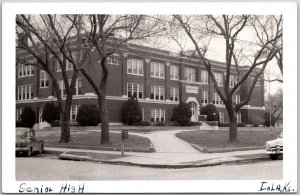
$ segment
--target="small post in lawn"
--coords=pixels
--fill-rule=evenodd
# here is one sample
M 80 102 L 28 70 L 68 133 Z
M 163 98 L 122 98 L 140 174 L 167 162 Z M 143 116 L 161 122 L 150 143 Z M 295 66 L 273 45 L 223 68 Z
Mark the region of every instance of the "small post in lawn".
M 122 140 L 121 151 L 121 155 L 124 155 L 125 149 L 125 139 L 128 139 L 128 130 L 122 130 L 121 134 Z

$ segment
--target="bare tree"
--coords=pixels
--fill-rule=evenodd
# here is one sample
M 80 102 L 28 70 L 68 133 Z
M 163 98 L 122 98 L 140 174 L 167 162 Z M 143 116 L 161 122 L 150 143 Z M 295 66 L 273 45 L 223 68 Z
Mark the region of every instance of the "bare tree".
M 113 56 L 115 52 L 126 43 L 133 41 L 144 40 L 152 35 L 153 36 L 161 32 L 163 28 L 160 28 L 158 20 L 150 19 L 143 15 L 85 15 L 82 23 L 81 24 L 81 29 L 87 40 L 84 43 L 86 49 L 90 48 L 94 48 L 97 53 L 97 58 L 100 63 L 101 72 L 100 77 L 100 83 L 98 84 L 96 79 L 89 75 L 84 66 L 79 68 L 80 71 L 92 86 L 98 98 L 98 102 L 101 118 L 101 139 L 100 143 L 103 144 L 109 143 L 109 120 L 106 100 L 107 88 L 107 84 L 109 73 L 107 63 L 107 59 Z
M 230 123 L 229 132 L 229 142 L 238 142 L 237 121 L 237 114 L 241 108 L 249 102 L 254 88 L 257 81 L 263 73 L 268 62 L 273 59 L 281 48 L 282 26 L 282 16 L 262 16 L 236 15 L 224 15 L 218 16 L 208 15 L 203 19 L 198 16 L 186 16 L 174 15 L 181 27 L 192 42 L 198 55 L 200 62 L 204 65 L 210 76 L 214 85 L 216 91 L 224 103 L 228 113 Z M 207 48 L 203 49 L 198 40 L 199 35 L 204 33 L 221 37 L 225 40 L 225 49 L 224 47 L 226 70 L 223 88 L 219 87 L 212 68 L 213 66 L 210 61 L 205 55 Z M 250 32 L 254 32 L 257 42 L 255 46 L 251 45 L 255 50 L 243 52 L 244 47 L 236 47 L 239 41 L 239 35 L 246 31 Z M 235 105 L 233 102 L 233 96 L 237 90 L 250 76 L 254 78 L 247 92 L 246 98 L 241 100 L 241 102 Z M 248 67 L 245 73 L 241 74 L 239 61 L 238 59 L 241 55 L 246 59 Z M 238 80 L 234 87 L 230 89 L 231 74 L 236 73 L 238 74 Z M 277 22 L 273 22 L 276 17 Z
M 272 95 L 268 96 L 268 97 L 265 102 L 265 106 L 267 110 L 271 115 L 271 118 L 275 119 L 272 122 L 276 123 L 278 119 L 282 116 L 283 112 L 283 92 L 281 88 L 279 89 L 278 89 L 276 93 Z
M 80 32 L 76 27 L 80 21 L 80 16 L 76 15 L 17 15 L 16 21 L 17 29 L 17 33 L 22 34 L 28 39 L 28 44 L 21 40 L 18 40 L 17 49 L 20 51 L 25 51 L 36 60 L 34 62 L 30 60 L 17 56 L 17 61 L 27 65 L 33 65 L 46 72 L 51 78 L 54 88 L 61 115 L 61 133 L 60 142 L 66 143 L 71 141 L 70 130 L 70 111 L 77 78 L 79 73 L 78 67 L 82 65 L 84 58 L 77 55 L 81 52 L 74 53 L 74 50 L 80 51 L 80 44 L 76 44 L 76 41 L 80 36 Z M 57 75 L 52 59 L 53 58 L 56 60 L 61 71 L 66 98 L 64 102 L 63 98 L 64 98 L 60 90 L 64 90 L 59 87 Z M 67 71 L 67 64 L 69 63 L 74 67 L 71 76 L 71 81 L 69 82 Z M 70 41 L 72 37 L 75 41 Z M 88 56 L 86 54 L 82 56 Z

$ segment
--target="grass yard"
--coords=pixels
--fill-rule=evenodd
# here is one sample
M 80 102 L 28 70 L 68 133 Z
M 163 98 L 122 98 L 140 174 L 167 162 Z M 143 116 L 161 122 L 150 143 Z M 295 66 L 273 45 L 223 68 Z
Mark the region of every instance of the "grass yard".
M 40 137 L 44 141 L 45 147 L 52 147 L 73 148 L 83 149 L 100 150 L 121 150 L 121 133 L 116 133 L 110 132 L 110 144 L 100 145 L 100 132 L 84 132 L 82 131 L 78 132 L 74 131 L 76 132 L 71 132 L 71 136 L 72 142 L 68 143 L 59 143 L 60 137 L 60 133 L 50 134 Z M 151 143 L 149 139 L 144 137 L 129 134 L 129 139 L 125 139 L 125 150 L 130 151 L 146 151 L 151 152 Z
M 188 131 L 177 133 L 176 136 L 184 141 L 204 147 L 208 149 L 224 149 L 229 148 L 250 147 L 265 146 L 265 142 L 269 140 L 276 139 L 282 130 L 273 130 L 271 131 L 267 130 L 261 131 L 263 130 L 246 130 L 238 131 L 238 135 L 239 143 L 232 143 L 228 142 L 228 138 L 229 134 L 227 130 L 217 130 L 215 131 Z

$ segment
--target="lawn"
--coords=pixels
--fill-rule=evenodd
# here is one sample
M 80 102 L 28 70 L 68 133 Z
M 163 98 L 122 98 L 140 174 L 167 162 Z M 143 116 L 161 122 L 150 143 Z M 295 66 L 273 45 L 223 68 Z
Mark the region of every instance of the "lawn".
M 121 150 L 121 133 L 116 133 L 110 132 L 110 144 L 100 145 L 100 132 L 96 132 L 86 131 L 88 132 L 81 131 L 75 132 L 77 131 L 71 131 L 71 136 L 72 142 L 68 143 L 59 143 L 60 135 L 59 131 L 55 131 L 57 133 L 47 134 L 40 138 L 44 141 L 45 147 L 51 147 L 74 148 L 82 149 L 101 150 Z M 144 137 L 129 134 L 129 139 L 125 139 L 125 151 L 139 151 L 150 152 L 152 151 L 151 147 L 151 143 L 149 139 Z
M 281 131 L 279 130 L 271 130 L 273 131 L 265 130 L 246 130 L 238 131 L 238 135 L 239 143 L 232 143 L 228 142 L 228 135 L 229 137 L 228 131 L 224 130 L 217 130 L 215 131 L 188 131 L 177 133 L 176 136 L 181 139 L 185 141 L 205 148 L 209 151 L 221 149 L 228 149 L 244 147 L 254 147 L 265 146 L 265 142 L 269 140 L 276 139 Z

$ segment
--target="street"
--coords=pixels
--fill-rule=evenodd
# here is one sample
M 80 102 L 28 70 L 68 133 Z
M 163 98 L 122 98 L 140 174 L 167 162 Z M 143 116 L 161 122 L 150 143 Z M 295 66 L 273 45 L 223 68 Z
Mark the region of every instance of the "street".
M 132 166 L 114 165 L 80 161 L 73 161 L 59 160 L 57 156 L 51 155 L 44 154 L 38 155 L 29 158 L 20 156 L 16 157 L 16 180 L 34 180 L 38 181 L 43 180 L 257 180 L 278 180 L 282 179 L 283 169 L 283 160 L 257 162 L 253 163 L 241 164 L 224 165 L 205 167 L 179 169 L 153 168 L 149 168 Z

